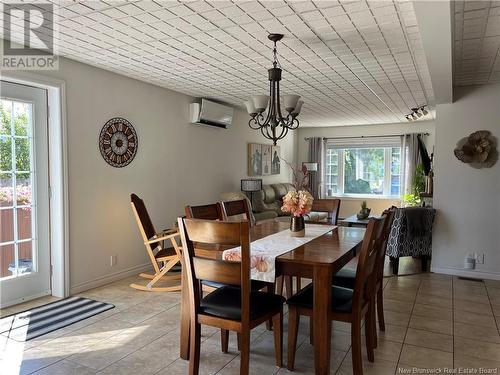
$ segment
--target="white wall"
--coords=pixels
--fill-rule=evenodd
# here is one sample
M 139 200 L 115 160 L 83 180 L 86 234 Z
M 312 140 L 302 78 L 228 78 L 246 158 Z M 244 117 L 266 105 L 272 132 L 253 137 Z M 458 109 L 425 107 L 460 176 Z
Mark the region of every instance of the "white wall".
M 499 245 L 500 225 L 500 162 L 490 169 L 475 169 L 461 162 L 455 158 L 453 151 L 458 140 L 477 130 L 488 130 L 500 139 L 500 84 L 455 89 L 454 94 L 456 101 L 452 104 L 438 105 L 437 110 L 436 139 L 435 184 L 434 205 L 438 209 L 434 234 L 432 268 L 435 272 L 439 272 L 500 279 L 500 249 Z M 477 265 L 476 271 L 468 273 L 463 271 L 464 258 L 469 251 L 485 253 L 485 265 Z
M 185 205 L 210 203 L 218 200 L 220 191 L 240 190 L 240 179 L 247 176 L 247 142 L 268 143 L 259 132 L 248 129 L 248 114 L 236 109 L 232 128 L 224 130 L 188 124 L 188 105 L 193 98 L 67 59 L 61 59 L 59 71 L 42 73 L 64 80 L 66 84 L 69 172 L 70 248 L 70 283 L 73 291 L 82 290 L 106 281 L 111 274 L 123 275 L 147 263 L 146 253 L 130 208 L 130 193 L 135 192 L 144 199 L 158 231 L 171 226 L 177 216 L 183 214 Z M 132 123 L 138 133 L 139 147 L 135 160 L 125 168 L 112 168 L 101 158 L 98 145 L 99 132 L 106 121 L 115 116 L 124 117 Z M 280 144 L 282 157 L 294 161 L 295 134 L 291 133 Z M 290 172 L 283 166 L 281 174 L 264 178 L 264 183 L 290 181 Z M 118 265 L 110 267 L 111 254 L 118 254 Z
M 421 121 L 416 123 L 387 124 L 379 125 L 357 126 L 345 126 L 316 128 L 308 127 L 299 128 L 297 152 L 297 157 L 296 162 L 299 164 L 304 161 L 308 161 L 308 142 L 303 138 L 310 137 L 354 137 L 370 135 L 390 135 L 407 133 L 428 132 L 429 134 L 426 141 L 427 147 L 430 153 L 434 144 L 435 125 L 435 121 Z M 346 217 L 354 214 L 360 210 L 360 202 L 365 199 L 340 197 L 342 200 L 340 213 L 340 217 Z M 400 199 L 389 199 L 375 198 L 373 199 L 367 199 L 368 206 L 372 209 L 372 214 L 381 214 L 383 210 L 393 205 L 400 205 Z

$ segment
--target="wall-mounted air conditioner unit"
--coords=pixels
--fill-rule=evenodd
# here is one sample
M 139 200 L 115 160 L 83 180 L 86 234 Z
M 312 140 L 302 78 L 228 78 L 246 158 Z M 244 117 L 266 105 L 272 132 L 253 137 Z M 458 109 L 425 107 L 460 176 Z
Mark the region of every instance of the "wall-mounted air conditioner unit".
M 231 124 L 234 111 L 232 107 L 210 101 L 205 99 L 201 99 L 201 103 L 190 103 L 190 122 L 196 124 L 206 125 L 221 128 L 228 128 Z

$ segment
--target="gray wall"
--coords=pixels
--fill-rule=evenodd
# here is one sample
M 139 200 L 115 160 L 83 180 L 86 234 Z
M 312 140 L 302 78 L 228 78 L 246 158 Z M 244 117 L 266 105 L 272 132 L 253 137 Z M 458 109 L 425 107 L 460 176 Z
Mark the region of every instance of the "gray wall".
M 66 82 L 69 174 L 70 248 L 70 283 L 73 290 L 81 290 L 105 282 L 110 275 L 121 275 L 149 262 L 130 208 L 129 195 L 134 192 L 143 197 L 158 231 L 171 226 L 178 215 L 183 214 L 185 205 L 210 203 L 219 199 L 220 191 L 240 190 L 240 179 L 247 176 L 247 142 L 268 143 L 259 132 L 248 129 L 248 114 L 236 109 L 232 126 L 227 130 L 188 124 L 188 105 L 192 99 L 188 96 L 67 59 L 61 59 L 59 71 L 38 73 L 59 78 Z M 115 116 L 125 117 L 133 124 L 138 134 L 139 146 L 135 160 L 125 168 L 112 168 L 101 158 L 98 145 L 98 135 L 105 122 Z M 294 160 L 294 133 L 279 143 L 282 156 L 289 160 Z M 283 166 L 281 175 L 264 178 L 266 183 L 290 181 L 290 172 Z M 112 254 L 118 254 L 118 264 L 111 268 L 109 259 Z
M 476 271 L 469 272 L 468 276 L 486 277 L 500 279 L 500 249 L 499 245 L 500 225 L 500 162 L 490 169 L 475 169 L 459 161 L 454 155 L 453 151 L 458 140 L 477 130 L 488 130 L 500 139 L 500 84 L 455 89 L 454 96 L 456 100 L 453 104 L 439 105 L 437 109 L 435 183 L 434 205 L 438 210 L 434 234 L 432 269 L 437 272 L 443 272 L 455 274 L 467 274 L 463 269 L 464 259 L 468 251 L 485 253 L 485 264 L 477 266 Z

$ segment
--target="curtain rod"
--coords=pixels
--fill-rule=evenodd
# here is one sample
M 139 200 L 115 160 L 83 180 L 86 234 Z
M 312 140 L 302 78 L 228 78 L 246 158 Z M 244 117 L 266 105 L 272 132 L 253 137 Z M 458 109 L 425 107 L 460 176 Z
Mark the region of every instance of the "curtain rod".
M 370 135 L 354 136 L 334 137 L 322 137 L 323 140 L 334 139 L 347 139 L 366 138 L 377 138 L 394 137 L 398 137 L 406 135 L 415 134 L 421 134 L 427 136 L 431 134 L 427 132 L 425 133 L 409 133 L 399 134 L 379 135 Z M 312 137 L 305 137 L 304 140 L 307 141 Z

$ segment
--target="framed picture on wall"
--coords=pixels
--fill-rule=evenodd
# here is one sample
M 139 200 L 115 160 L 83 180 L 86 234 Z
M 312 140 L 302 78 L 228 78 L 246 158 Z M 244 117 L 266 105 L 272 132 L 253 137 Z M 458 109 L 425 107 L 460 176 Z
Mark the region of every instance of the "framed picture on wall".
M 262 176 L 262 144 L 252 144 L 254 143 L 248 145 L 248 176 Z
M 270 145 L 261 145 L 262 147 L 262 175 L 269 175 L 271 174 L 272 162 L 272 146 Z
M 256 176 L 280 174 L 281 167 L 280 162 L 280 147 L 276 146 L 251 143 L 248 146 L 248 176 Z
M 271 165 L 271 173 L 274 174 L 280 174 L 281 167 L 280 160 L 280 146 L 272 146 Z

